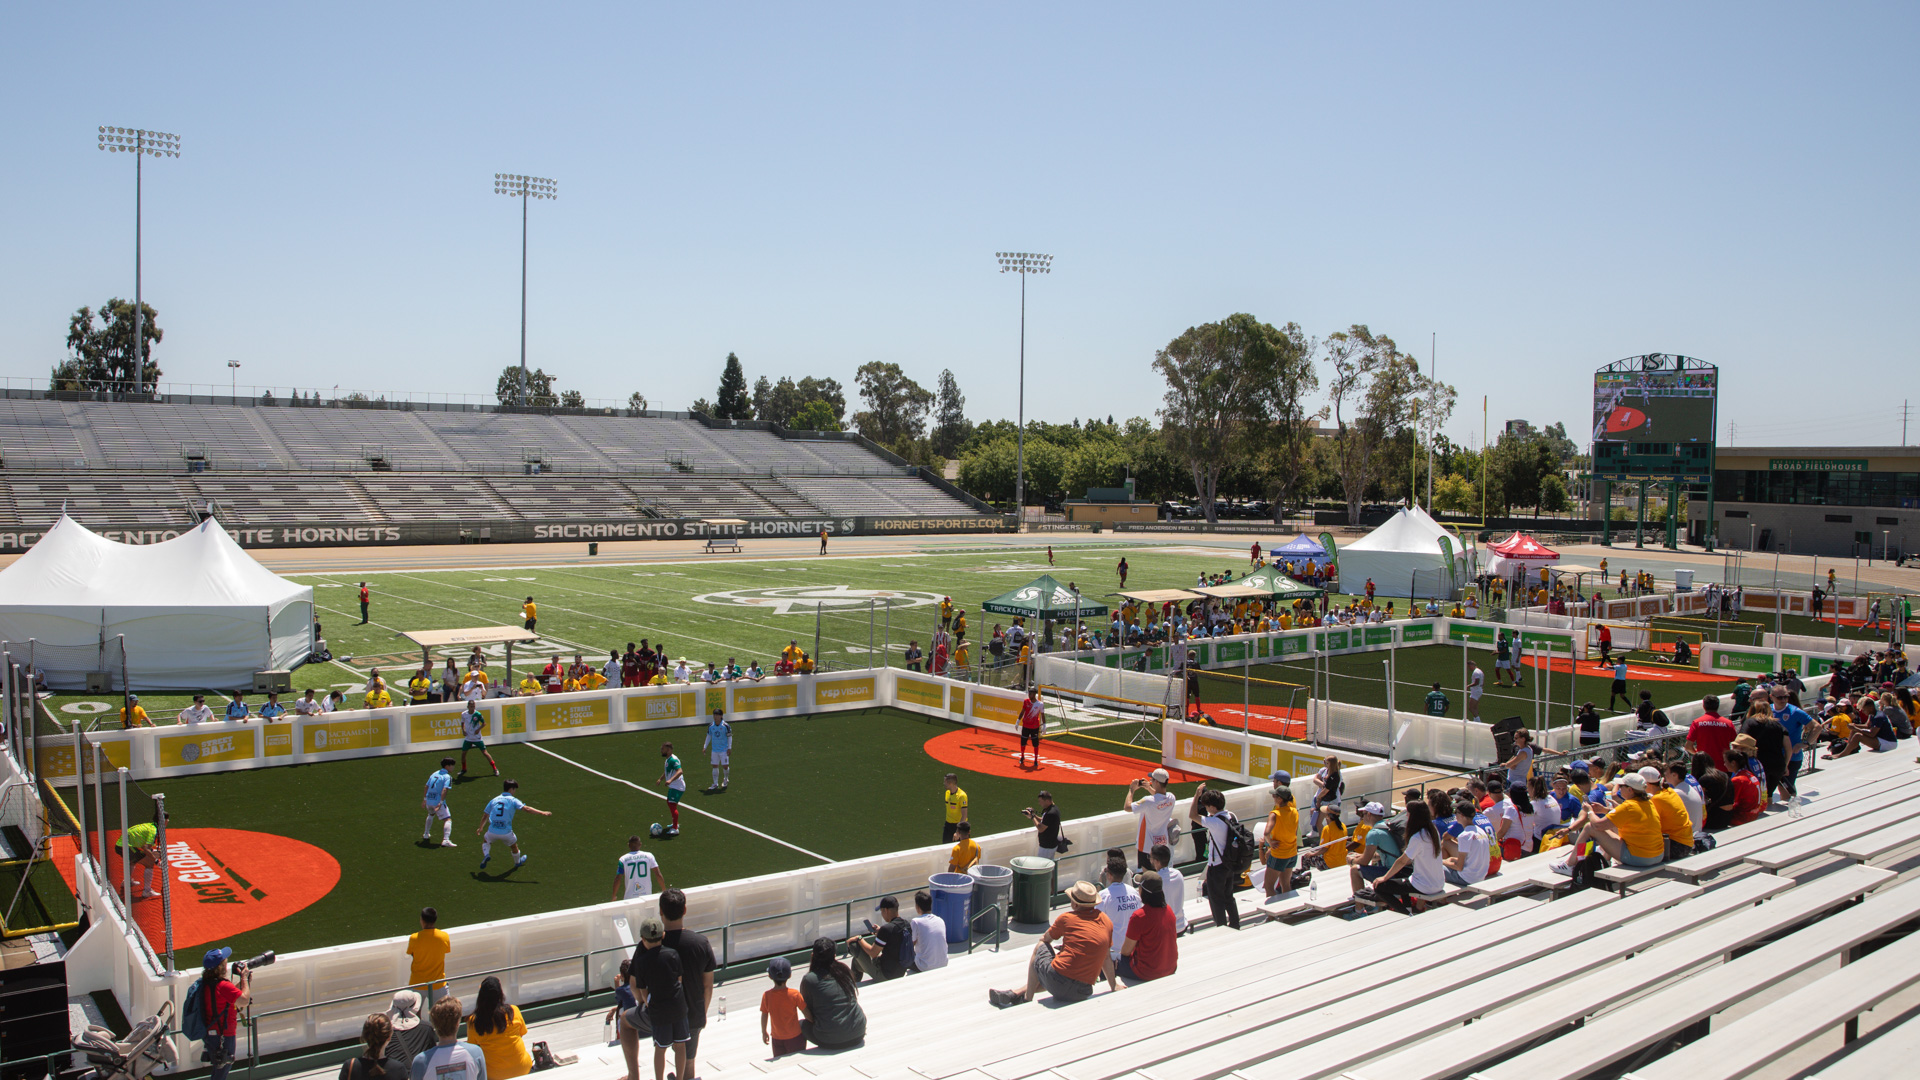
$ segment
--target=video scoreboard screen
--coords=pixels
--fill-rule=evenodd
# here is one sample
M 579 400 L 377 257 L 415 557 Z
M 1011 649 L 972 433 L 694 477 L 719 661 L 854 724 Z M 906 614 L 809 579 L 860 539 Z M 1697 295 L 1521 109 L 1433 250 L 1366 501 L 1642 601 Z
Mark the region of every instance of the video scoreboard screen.
M 1653 356 L 1617 363 L 1595 374 L 1592 437 L 1596 473 L 1603 476 L 1701 480 L 1711 477 L 1714 445 L 1716 441 L 1717 368 L 1679 357 Z

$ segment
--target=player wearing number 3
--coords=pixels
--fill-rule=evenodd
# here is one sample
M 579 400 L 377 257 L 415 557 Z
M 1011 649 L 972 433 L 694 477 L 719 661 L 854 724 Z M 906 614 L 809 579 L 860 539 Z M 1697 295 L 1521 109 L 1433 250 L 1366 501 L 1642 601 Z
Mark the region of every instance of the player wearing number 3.
M 551 812 L 540 810 L 524 803 L 514 794 L 518 786 L 517 781 L 510 779 L 503 783 L 503 793 L 495 797 L 486 805 L 486 819 L 476 833 L 483 836 L 481 869 L 485 868 L 490 858 L 491 847 L 495 842 L 506 843 L 515 857 L 514 868 L 527 862 L 527 856 L 521 853 L 513 826 L 514 815 L 521 809 L 543 816 L 552 816 Z
M 454 779 L 448 770 L 456 763 L 452 757 L 444 757 L 440 763 L 441 768 L 429 776 L 423 794 L 423 807 L 427 814 L 421 841 L 429 843 L 432 824 L 437 817 L 443 824 L 443 836 L 441 846 L 450 848 L 457 846 L 450 838 L 451 832 L 450 810 L 446 802 L 446 794 Z

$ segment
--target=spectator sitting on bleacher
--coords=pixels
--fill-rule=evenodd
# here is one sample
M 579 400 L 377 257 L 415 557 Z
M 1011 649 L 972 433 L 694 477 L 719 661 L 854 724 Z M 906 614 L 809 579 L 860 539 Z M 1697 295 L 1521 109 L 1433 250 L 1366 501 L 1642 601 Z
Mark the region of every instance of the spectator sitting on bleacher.
M 915 893 L 916 915 L 909 922 L 912 938 L 912 965 L 914 970 L 923 972 L 945 967 L 948 961 L 948 954 L 945 919 L 932 913 L 932 897 L 928 890 L 922 889 Z
M 1077 881 L 1066 892 L 1072 908 L 1058 916 L 1034 947 L 1025 984 L 1020 990 L 989 990 L 989 1002 L 1001 1008 L 1029 1001 L 1043 989 L 1061 1003 L 1085 1000 L 1092 995 L 1094 982 L 1104 977 L 1113 991 L 1120 988 L 1110 957 L 1113 926 L 1098 909 L 1099 892 L 1091 882 Z
M 1124 930 L 1132 914 L 1141 907 L 1142 900 L 1139 891 L 1128 881 L 1129 871 L 1123 850 L 1116 848 L 1108 851 L 1102 875 L 1102 885 L 1097 905 L 1101 913 L 1107 917 L 1115 932 L 1110 947 L 1111 959 L 1116 962 L 1120 959 Z
M 857 980 L 862 975 L 879 982 L 904 976 L 912 960 L 913 952 L 912 930 L 908 923 L 900 917 L 897 900 L 894 896 L 885 896 L 879 902 L 878 913 L 883 921 L 877 925 L 870 923 L 872 939 L 856 935 L 845 942 Z
M 1729 780 L 1730 798 L 1728 825 L 1735 827 L 1758 819 L 1764 807 L 1764 782 L 1755 772 L 1755 762 L 1740 745 L 1738 738 L 1734 747 L 1727 752 L 1724 759 Z
M 1695 753 L 1691 759 L 1689 775 L 1699 788 L 1703 803 L 1706 829 L 1710 833 L 1726 828 L 1731 823 L 1731 809 L 1734 801 L 1730 778 L 1704 753 Z
M 1185 890 L 1184 874 L 1172 865 L 1171 846 L 1164 844 L 1155 844 L 1150 853 L 1155 872 L 1159 875 L 1163 894 L 1173 915 L 1176 934 L 1185 933 L 1189 927 L 1184 912 Z
M 1140 876 L 1139 893 L 1141 905 L 1129 915 L 1119 949 L 1115 975 L 1130 982 L 1149 981 L 1173 974 L 1177 968 L 1178 948 L 1174 913 L 1170 910 L 1160 873 L 1147 871 Z
M 856 1047 L 864 1041 L 867 1019 L 857 999 L 857 988 L 853 971 L 836 957 L 832 939 L 821 937 L 812 942 L 809 970 L 802 980 L 800 988 L 807 1016 L 801 1023 L 803 1038 L 824 1049 L 835 1050 Z
M 1356 834 L 1360 842 L 1359 850 L 1348 860 L 1352 892 L 1359 893 L 1366 883 L 1373 882 L 1384 876 L 1389 866 L 1401 854 L 1401 844 L 1391 828 L 1383 823 L 1388 815 L 1387 808 L 1378 802 L 1367 802 L 1358 809 L 1359 823 Z
M 1636 771 L 1621 776 L 1616 803 L 1610 811 L 1592 804 L 1575 821 L 1572 845 L 1577 848 L 1588 842 L 1596 843 L 1608 858 L 1621 865 L 1634 868 L 1645 868 L 1659 865 L 1664 860 L 1665 848 L 1659 817 L 1648 796 L 1646 778 Z
M 1476 808 L 1464 799 L 1453 803 L 1452 817 L 1456 826 L 1443 841 L 1443 862 L 1446 868 L 1445 879 L 1448 883 L 1465 887 L 1485 879 L 1488 875 L 1491 839 L 1476 822 Z
M 1356 891 L 1354 895 L 1356 901 L 1367 907 L 1384 905 L 1402 911 L 1411 912 L 1413 897 L 1437 894 L 1446 887 L 1446 867 L 1443 861 L 1443 842 L 1426 802 L 1422 799 L 1408 804 L 1405 826 L 1405 838 L 1401 853 L 1374 884 L 1373 888 Z
M 1703 790 L 1691 775 L 1687 766 L 1678 762 L 1669 762 L 1663 767 L 1665 787 L 1680 799 L 1688 815 L 1692 828 L 1692 834 L 1688 844 L 1689 851 L 1698 850 L 1702 839 L 1706 836 L 1705 801 Z

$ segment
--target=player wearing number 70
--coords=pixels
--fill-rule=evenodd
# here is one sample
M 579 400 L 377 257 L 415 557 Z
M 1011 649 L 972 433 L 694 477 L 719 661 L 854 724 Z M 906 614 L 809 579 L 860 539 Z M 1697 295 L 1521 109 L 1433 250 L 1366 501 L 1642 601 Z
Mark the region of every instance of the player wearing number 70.
M 632 835 L 628 841 L 628 851 L 618 859 L 612 900 L 635 899 L 665 891 L 666 885 L 656 857 L 642 849 L 640 835 Z

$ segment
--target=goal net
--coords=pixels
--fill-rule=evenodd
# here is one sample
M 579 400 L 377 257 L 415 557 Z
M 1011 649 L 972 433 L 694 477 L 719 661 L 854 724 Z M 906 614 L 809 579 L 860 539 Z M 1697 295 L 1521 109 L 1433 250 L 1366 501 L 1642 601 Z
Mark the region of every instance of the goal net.
M 1704 638 L 1700 631 L 1637 623 L 1608 623 L 1595 621 L 1587 625 L 1588 656 L 1596 659 L 1606 655 L 1618 658 L 1648 660 L 1697 666 Z

